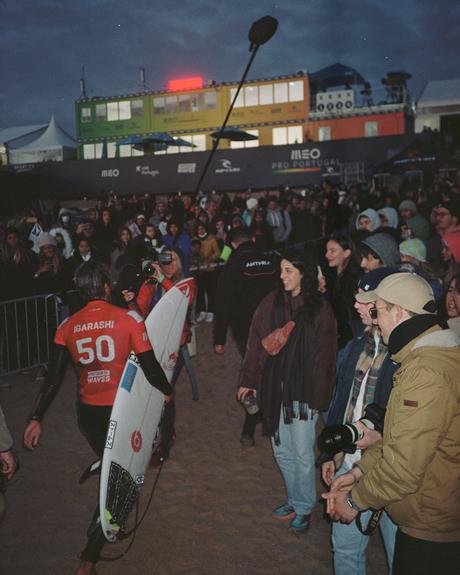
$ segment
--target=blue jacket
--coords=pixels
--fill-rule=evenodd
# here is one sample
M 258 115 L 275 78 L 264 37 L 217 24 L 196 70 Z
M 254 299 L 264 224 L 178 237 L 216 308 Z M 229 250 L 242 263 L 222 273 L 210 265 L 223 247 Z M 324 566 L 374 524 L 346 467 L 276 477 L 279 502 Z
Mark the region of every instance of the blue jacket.
M 336 382 L 336 387 L 332 401 L 328 413 L 327 425 L 341 424 L 343 421 L 351 390 L 353 384 L 356 367 L 359 357 L 365 346 L 368 337 L 374 337 L 368 332 L 364 332 L 362 335 L 350 341 L 344 350 L 344 356 L 338 368 Z M 374 402 L 378 404 L 382 407 L 386 407 L 393 383 L 393 375 L 399 366 L 390 359 L 389 354 L 382 363 L 376 383 Z

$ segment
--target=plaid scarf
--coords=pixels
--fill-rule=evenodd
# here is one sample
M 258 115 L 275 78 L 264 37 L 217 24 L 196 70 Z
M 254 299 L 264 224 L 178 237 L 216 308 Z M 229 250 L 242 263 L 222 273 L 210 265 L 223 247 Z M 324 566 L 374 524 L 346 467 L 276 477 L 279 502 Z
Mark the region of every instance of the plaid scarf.
M 373 328 L 366 330 L 365 335 L 367 338 L 364 348 L 359 357 L 356 366 L 352 388 L 346 416 L 345 423 L 350 423 L 354 420 L 353 415 L 361 386 L 367 373 L 368 373 L 367 379 L 365 383 L 365 389 L 363 401 L 363 408 L 374 401 L 375 389 L 378 376 L 382 365 L 388 353 L 388 349 L 380 336 L 376 342 Z

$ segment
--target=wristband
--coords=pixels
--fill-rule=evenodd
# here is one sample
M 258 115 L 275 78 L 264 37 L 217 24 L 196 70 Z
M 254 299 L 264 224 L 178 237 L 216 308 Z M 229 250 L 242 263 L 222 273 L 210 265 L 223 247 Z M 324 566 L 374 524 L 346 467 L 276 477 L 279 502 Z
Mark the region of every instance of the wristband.
M 165 278 L 166 277 L 162 274 L 160 274 L 157 278 L 158 283 L 163 283 L 163 282 Z

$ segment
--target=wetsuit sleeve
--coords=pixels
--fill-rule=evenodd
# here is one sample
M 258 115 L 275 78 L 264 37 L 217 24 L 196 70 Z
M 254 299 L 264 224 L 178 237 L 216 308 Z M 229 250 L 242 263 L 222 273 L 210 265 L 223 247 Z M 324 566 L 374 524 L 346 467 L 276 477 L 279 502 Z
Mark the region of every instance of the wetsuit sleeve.
M 52 349 L 51 358 L 48 369 L 48 373 L 46 378 L 35 401 L 32 411 L 28 419 L 41 421 L 50 405 L 54 399 L 63 381 L 69 360 L 69 352 L 65 346 L 55 343 Z
M 143 282 L 139 290 L 136 300 L 139 311 L 141 315 L 144 319 L 148 316 L 150 309 L 152 300 L 155 294 L 156 289 L 156 285 L 151 282 Z
M 164 373 L 152 350 L 149 350 L 136 355 L 147 379 L 151 385 L 166 395 L 172 395 L 173 390 Z

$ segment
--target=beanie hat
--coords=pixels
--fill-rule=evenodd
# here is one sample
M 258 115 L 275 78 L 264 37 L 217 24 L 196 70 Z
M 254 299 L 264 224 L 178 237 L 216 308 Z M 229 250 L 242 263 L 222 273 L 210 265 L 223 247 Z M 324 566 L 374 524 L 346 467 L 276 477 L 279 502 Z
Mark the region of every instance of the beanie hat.
M 258 206 L 258 200 L 255 198 L 248 198 L 246 202 L 246 206 L 248 210 L 250 210 Z
M 395 267 L 398 263 L 400 259 L 397 241 L 390 235 L 383 233 L 378 233 L 369 236 L 361 242 L 363 244 L 370 248 L 380 259 L 385 267 Z
M 427 252 L 426 247 L 422 240 L 417 238 L 404 241 L 399 245 L 400 254 L 412 257 L 421 262 L 426 262 L 426 258 Z
M 399 211 L 404 210 L 408 210 L 413 212 L 414 214 L 417 213 L 417 208 L 415 202 L 411 200 L 403 200 L 399 205 L 398 209 Z
M 42 232 L 39 236 L 37 241 L 38 243 L 38 247 L 40 248 L 44 246 L 51 245 L 56 246 L 57 244 L 56 240 L 55 239 L 50 233 L 46 232 Z
M 428 239 L 430 235 L 430 225 L 428 221 L 423 217 L 419 215 L 416 215 L 406 220 L 406 225 L 412 230 L 414 237 L 424 240 Z

